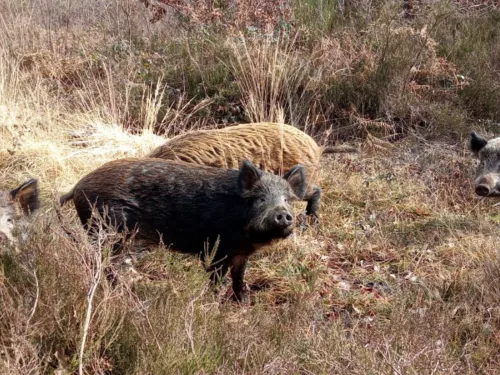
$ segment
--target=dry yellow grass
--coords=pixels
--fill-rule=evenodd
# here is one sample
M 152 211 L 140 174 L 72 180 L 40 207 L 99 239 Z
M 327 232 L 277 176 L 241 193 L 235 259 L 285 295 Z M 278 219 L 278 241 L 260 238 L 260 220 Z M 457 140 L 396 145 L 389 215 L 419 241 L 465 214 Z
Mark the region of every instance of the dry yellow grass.
M 159 250 L 139 260 L 138 275 L 122 267 L 117 270 L 118 283 L 113 289 L 103 276 L 97 285 L 82 358 L 79 353 L 92 280 L 105 269 L 96 262 L 97 252 L 107 248 L 89 244 L 70 208 L 63 215 L 64 227 L 79 239 L 77 245 L 68 239 L 54 214 L 51 199 L 64 184 L 107 159 L 132 154 L 139 155 L 158 140 L 154 137 L 128 135 L 110 125 L 101 125 L 103 130 L 79 138 L 89 143 L 86 148 L 76 147 L 73 137 L 60 137 L 56 143 L 44 138 L 19 144 L 18 151 L 6 159 L 6 167 L 19 174 L 37 175 L 45 189 L 45 201 L 28 240 L 20 244 L 20 253 L 5 252 L 2 256 L 2 320 L 3 372 L 23 373 L 29 370 L 47 372 L 53 365 L 63 372 L 76 370 L 81 363 L 86 372 L 139 373 L 222 373 L 246 371 L 254 373 L 436 373 L 494 373 L 498 364 L 499 278 L 498 238 L 494 203 L 476 199 L 469 185 L 472 160 L 459 149 L 443 149 L 444 145 L 422 145 L 410 152 L 405 144 L 386 154 L 344 155 L 326 158 L 323 165 L 324 194 L 320 230 L 298 228 L 293 238 L 263 251 L 252 258 L 247 278 L 251 290 L 252 306 L 243 308 L 228 300 L 231 292 L 225 287 L 216 295 L 206 289 L 205 273 L 195 259 Z M 415 155 L 426 155 L 425 160 L 416 160 Z

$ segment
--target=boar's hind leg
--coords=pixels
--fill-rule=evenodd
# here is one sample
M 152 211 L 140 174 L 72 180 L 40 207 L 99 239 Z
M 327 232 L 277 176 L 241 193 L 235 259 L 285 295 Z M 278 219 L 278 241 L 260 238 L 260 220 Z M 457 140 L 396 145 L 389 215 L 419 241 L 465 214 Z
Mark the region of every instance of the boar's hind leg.
M 316 218 L 318 218 L 319 202 L 320 202 L 321 192 L 321 188 L 318 186 L 314 185 L 308 190 L 303 199 L 303 200 L 307 201 L 306 214 L 307 215 L 311 215 Z
M 241 302 L 246 303 L 247 299 L 246 295 L 244 291 L 245 287 L 244 282 L 244 276 L 248 259 L 248 256 L 238 255 L 233 257 L 231 261 L 231 269 L 232 285 L 233 291 L 237 300 Z

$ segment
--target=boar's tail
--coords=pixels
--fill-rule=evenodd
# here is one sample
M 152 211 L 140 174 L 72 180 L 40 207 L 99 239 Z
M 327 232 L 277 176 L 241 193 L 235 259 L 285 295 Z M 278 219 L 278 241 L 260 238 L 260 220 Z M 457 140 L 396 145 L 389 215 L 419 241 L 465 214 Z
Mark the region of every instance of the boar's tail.
M 74 192 L 74 188 L 67 193 L 61 196 L 60 201 L 60 205 L 62 206 L 70 200 L 74 199 L 73 198 Z
M 359 149 L 353 146 L 347 145 L 336 145 L 338 146 L 324 147 L 322 151 L 323 154 L 332 153 L 355 153 L 359 152 Z

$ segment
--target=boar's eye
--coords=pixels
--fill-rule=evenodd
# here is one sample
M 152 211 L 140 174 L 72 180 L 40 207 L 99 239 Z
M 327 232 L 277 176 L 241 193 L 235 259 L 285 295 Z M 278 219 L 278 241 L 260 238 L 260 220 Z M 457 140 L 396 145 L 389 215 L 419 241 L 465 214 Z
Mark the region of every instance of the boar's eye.
M 12 218 L 8 218 L 7 221 L 9 223 L 13 223 L 13 219 Z
M 265 197 L 261 197 L 257 200 L 262 203 L 265 202 L 266 198 L 265 200 Z

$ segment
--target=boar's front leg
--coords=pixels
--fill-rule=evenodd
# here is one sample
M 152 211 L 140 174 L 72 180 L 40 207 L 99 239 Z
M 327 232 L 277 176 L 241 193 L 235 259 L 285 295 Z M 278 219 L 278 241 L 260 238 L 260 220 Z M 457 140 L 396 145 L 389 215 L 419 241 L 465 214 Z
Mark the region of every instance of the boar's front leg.
M 316 219 L 318 219 L 318 214 L 320 202 L 321 194 L 321 189 L 320 187 L 315 185 L 310 188 L 310 192 L 309 190 L 303 198 L 306 202 L 307 200 L 306 215 L 310 215 Z
M 237 300 L 243 303 L 247 303 L 248 299 L 245 293 L 244 276 L 248 259 L 248 257 L 243 255 L 237 255 L 231 259 L 231 269 L 232 285 L 233 291 Z

